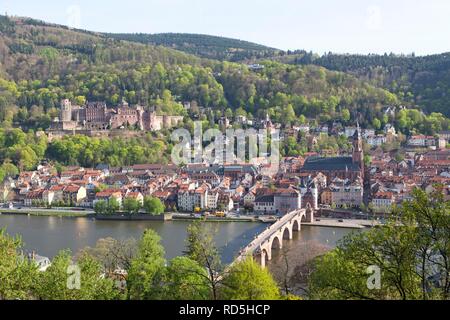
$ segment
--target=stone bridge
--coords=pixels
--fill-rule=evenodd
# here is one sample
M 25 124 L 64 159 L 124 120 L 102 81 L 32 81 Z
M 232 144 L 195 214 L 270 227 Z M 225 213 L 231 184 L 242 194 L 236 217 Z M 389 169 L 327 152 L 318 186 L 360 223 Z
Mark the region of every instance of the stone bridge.
M 234 263 L 244 260 L 247 256 L 259 257 L 263 268 L 266 266 L 266 260 L 269 261 L 272 259 L 272 250 L 282 249 L 284 240 L 292 240 L 293 236 L 293 232 L 297 232 L 301 231 L 301 222 L 314 222 L 314 210 L 310 208 L 293 211 L 283 216 L 278 220 L 257 236 L 255 238 L 249 245 L 241 250 Z

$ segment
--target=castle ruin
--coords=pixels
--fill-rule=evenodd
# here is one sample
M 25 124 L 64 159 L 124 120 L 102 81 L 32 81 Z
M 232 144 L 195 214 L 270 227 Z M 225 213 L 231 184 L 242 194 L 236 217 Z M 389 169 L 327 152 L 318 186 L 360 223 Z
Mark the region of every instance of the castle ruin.
M 61 101 L 60 113 L 58 118 L 53 121 L 50 130 L 52 132 L 61 132 L 68 131 L 75 132 L 104 131 L 118 129 L 133 129 L 145 131 L 158 131 L 164 129 L 169 129 L 177 125 L 183 121 L 184 116 L 157 115 L 155 110 L 148 110 L 139 105 L 131 107 L 124 101 L 118 106 L 114 108 L 108 108 L 105 102 L 89 102 L 84 106 L 80 106 L 72 105 L 70 100 L 66 99 Z

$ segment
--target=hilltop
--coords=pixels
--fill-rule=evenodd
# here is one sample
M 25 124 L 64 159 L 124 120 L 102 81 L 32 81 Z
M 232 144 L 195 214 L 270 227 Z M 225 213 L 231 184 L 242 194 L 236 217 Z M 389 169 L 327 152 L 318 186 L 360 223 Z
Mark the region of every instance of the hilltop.
M 131 41 L 147 44 L 155 45 L 159 45 L 179 50 L 205 58 L 220 60 L 234 61 L 234 62 L 261 58 L 272 57 L 283 52 L 277 49 L 246 41 L 223 37 L 200 34 L 169 33 L 151 34 L 140 34 L 104 34 L 107 36 L 115 39 Z

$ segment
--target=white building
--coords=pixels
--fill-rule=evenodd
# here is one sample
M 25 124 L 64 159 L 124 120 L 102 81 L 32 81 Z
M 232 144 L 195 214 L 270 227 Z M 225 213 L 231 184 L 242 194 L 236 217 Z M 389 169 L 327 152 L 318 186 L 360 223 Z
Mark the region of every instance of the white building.
M 178 207 L 180 211 L 191 212 L 204 210 L 208 208 L 208 191 L 209 187 L 205 184 L 194 190 L 183 190 L 178 193 Z
M 367 137 L 375 136 L 375 130 L 373 129 L 364 129 L 362 132 L 362 137 L 365 139 L 369 138 Z
M 372 202 L 371 200 L 372 205 L 372 209 L 376 212 L 391 212 L 392 208 L 395 203 L 395 197 L 393 193 L 391 192 L 377 192 L 373 197 Z
M 408 146 L 415 147 L 424 147 L 435 146 L 436 144 L 436 139 L 432 136 L 418 135 L 414 135 L 416 136 L 411 136 L 408 140 Z
M 357 130 L 357 127 L 345 127 L 345 131 L 344 133 L 347 138 L 353 137 L 355 134 Z
M 274 196 L 273 194 L 271 195 L 258 195 L 255 200 L 254 205 L 254 210 L 256 213 L 267 214 L 275 214 L 276 212 L 274 200 Z
M 306 133 L 309 133 L 310 131 L 310 126 L 308 124 L 304 124 L 299 126 L 299 131 Z
M 212 191 L 208 192 L 207 201 L 207 208 L 210 209 L 217 209 L 218 205 L 219 194 L 218 190 L 210 190 Z
M 254 206 L 255 201 L 256 197 L 256 193 L 254 189 L 252 190 L 251 190 L 245 195 L 243 199 L 244 199 L 244 207 L 249 208 L 253 208 Z
M 332 202 L 335 206 L 340 207 L 359 207 L 363 202 L 363 187 L 361 179 L 357 179 L 356 181 L 352 182 L 348 180 L 344 180 L 336 178 L 330 186 Z
M 368 136 L 366 139 L 367 144 L 371 146 L 372 147 L 376 147 L 381 146 L 387 142 L 387 137 L 383 135 L 371 135 L 373 136 Z

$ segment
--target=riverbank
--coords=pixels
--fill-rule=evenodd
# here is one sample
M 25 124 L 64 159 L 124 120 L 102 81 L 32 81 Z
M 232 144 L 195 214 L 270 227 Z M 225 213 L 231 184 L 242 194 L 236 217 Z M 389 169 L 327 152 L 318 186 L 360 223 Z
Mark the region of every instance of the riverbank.
M 193 217 L 189 214 L 171 213 L 155 216 L 143 214 L 133 215 L 122 214 L 110 215 L 98 215 L 92 210 L 60 209 L 50 209 L 28 208 L 15 208 L 13 209 L 0 209 L 0 214 L 9 215 L 17 215 L 49 217 L 64 217 L 71 218 L 82 217 L 93 218 L 97 220 L 114 221 L 160 221 L 162 222 L 175 220 L 180 221 L 194 221 L 199 220 L 209 222 L 261 222 L 253 217 L 217 217 L 213 216 L 203 217 Z
M 194 221 L 199 220 L 209 222 L 261 222 L 256 219 L 252 217 L 217 217 L 213 216 L 203 217 L 193 217 L 188 214 L 174 214 L 172 218 L 173 220 L 184 221 Z
M 92 216 L 97 220 L 114 221 L 160 221 L 162 222 L 169 221 L 173 220 L 173 214 L 168 213 L 168 214 L 157 215 L 141 214 L 128 215 L 128 214 L 103 215 L 98 214 Z
M 351 229 L 361 229 L 370 228 L 381 225 L 381 222 L 372 220 L 347 219 L 346 219 L 321 218 L 311 223 L 302 222 L 302 225 L 320 227 L 346 228 Z
M 24 209 L 0 209 L 0 214 L 9 215 L 19 215 L 36 216 L 51 217 L 49 216 L 66 217 L 90 217 L 96 214 L 92 211 L 88 210 L 84 211 L 65 209 L 39 209 L 28 208 Z

